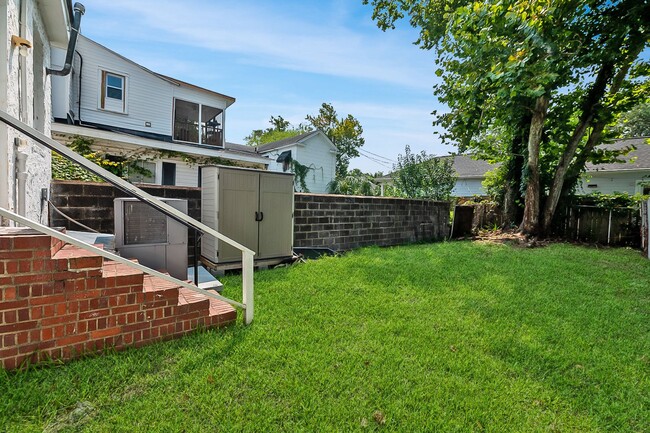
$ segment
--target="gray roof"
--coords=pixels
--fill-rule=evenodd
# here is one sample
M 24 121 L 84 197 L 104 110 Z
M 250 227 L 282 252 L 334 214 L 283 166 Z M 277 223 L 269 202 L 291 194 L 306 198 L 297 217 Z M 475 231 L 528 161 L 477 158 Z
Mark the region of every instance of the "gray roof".
M 254 146 L 250 146 L 236 143 L 226 142 L 224 146 L 226 150 L 243 153 L 252 154 L 257 154 L 256 149 Z
M 600 148 L 611 150 L 622 150 L 633 146 L 637 148 L 624 156 L 619 158 L 626 162 L 616 163 L 593 164 L 587 163 L 587 171 L 610 171 L 633 170 L 646 170 L 650 169 L 650 146 L 647 138 L 636 138 L 620 140 L 614 143 L 601 145 Z
M 634 138 L 619 140 L 610 144 L 605 144 L 598 147 L 602 149 L 613 150 L 621 150 L 635 145 L 636 149 L 628 154 L 619 158 L 627 162 L 597 164 L 587 163 L 586 167 L 588 172 L 602 171 L 643 170 L 650 170 L 650 146 L 648 143 L 648 138 Z M 454 158 L 454 166 L 460 179 L 466 178 L 484 178 L 487 172 L 497 167 L 499 164 L 491 164 L 484 160 L 476 160 L 471 158 L 471 155 L 456 155 Z
M 265 144 L 257 147 L 257 152 L 265 152 L 283 147 L 294 144 L 298 143 L 318 133 L 318 130 L 314 130 L 291 137 L 281 140 Z
M 483 178 L 487 172 L 496 168 L 500 164 L 492 164 L 487 161 L 479 159 L 475 159 L 470 155 L 453 155 L 454 160 L 453 165 L 457 173 L 459 178 Z

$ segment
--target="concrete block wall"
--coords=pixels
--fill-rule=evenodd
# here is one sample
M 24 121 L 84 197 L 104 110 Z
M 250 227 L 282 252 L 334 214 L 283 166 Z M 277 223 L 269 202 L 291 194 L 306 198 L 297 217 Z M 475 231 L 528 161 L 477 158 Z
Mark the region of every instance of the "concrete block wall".
M 338 195 L 326 195 L 295 193 L 294 228 L 294 247 L 327 248 L 338 251 L 373 245 L 388 246 L 417 242 L 442 240 L 449 235 L 450 203 L 437 201 L 378 197 L 365 197 Z

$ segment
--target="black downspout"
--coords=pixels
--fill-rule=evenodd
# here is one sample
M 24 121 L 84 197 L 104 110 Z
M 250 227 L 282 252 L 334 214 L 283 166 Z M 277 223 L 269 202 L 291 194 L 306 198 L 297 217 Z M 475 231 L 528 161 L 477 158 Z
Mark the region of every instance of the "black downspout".
M 60 70 L 53 70 L 49 68 L 46 68 L 46 74 L 61 76 L 65 76 L 69 74 L 72 68 L 73 58 L 76 46 L 77 39 L 79 32 L 82 15 L 85 13 L 85 8 L 83 4 L 79 3 L 74 3 L 74 16 L 70 32 L 70 37 L 64 67 Z

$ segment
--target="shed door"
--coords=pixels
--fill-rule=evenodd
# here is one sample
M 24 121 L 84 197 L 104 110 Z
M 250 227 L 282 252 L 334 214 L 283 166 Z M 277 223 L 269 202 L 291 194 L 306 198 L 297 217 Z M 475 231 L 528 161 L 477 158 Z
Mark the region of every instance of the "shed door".
M 259 179 L 259 174 L 254 172 L 238 170 L 219 169 L 219 198 L 218 231 L 252 250 L 257 252 L 258 242 L 258 224 L 254 218 L 258 209 L 259 195 L 258 191 Z M 241 260 L 241 251 L 219 240 L 218 247 L 218 261 L 221 263 Z
M 293 176 L 261 173 L 260 178 L 260 210 L 263 214 L 262 220 L 259 224 L 259 250 L 257 259 L 291 256 L 292 252 L 293 224 Z

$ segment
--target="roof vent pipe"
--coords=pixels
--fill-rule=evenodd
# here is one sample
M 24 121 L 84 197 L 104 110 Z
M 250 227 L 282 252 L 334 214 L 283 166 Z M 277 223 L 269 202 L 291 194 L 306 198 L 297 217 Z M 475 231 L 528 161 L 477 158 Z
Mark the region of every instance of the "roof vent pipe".
M 68 75 L 72 69 L 73 57 L 76 47 L 77 38 L 79 33 L 81 18 L 85 11 L 84 5 L 80 3 L 75 3 L 73 8 L 74 10 L 74 14 L 66 56 L 65 63 L 61 70 L 53 70 L 49 68 L 46 68 L 46 73 L 51 75 L 64 76 Z

